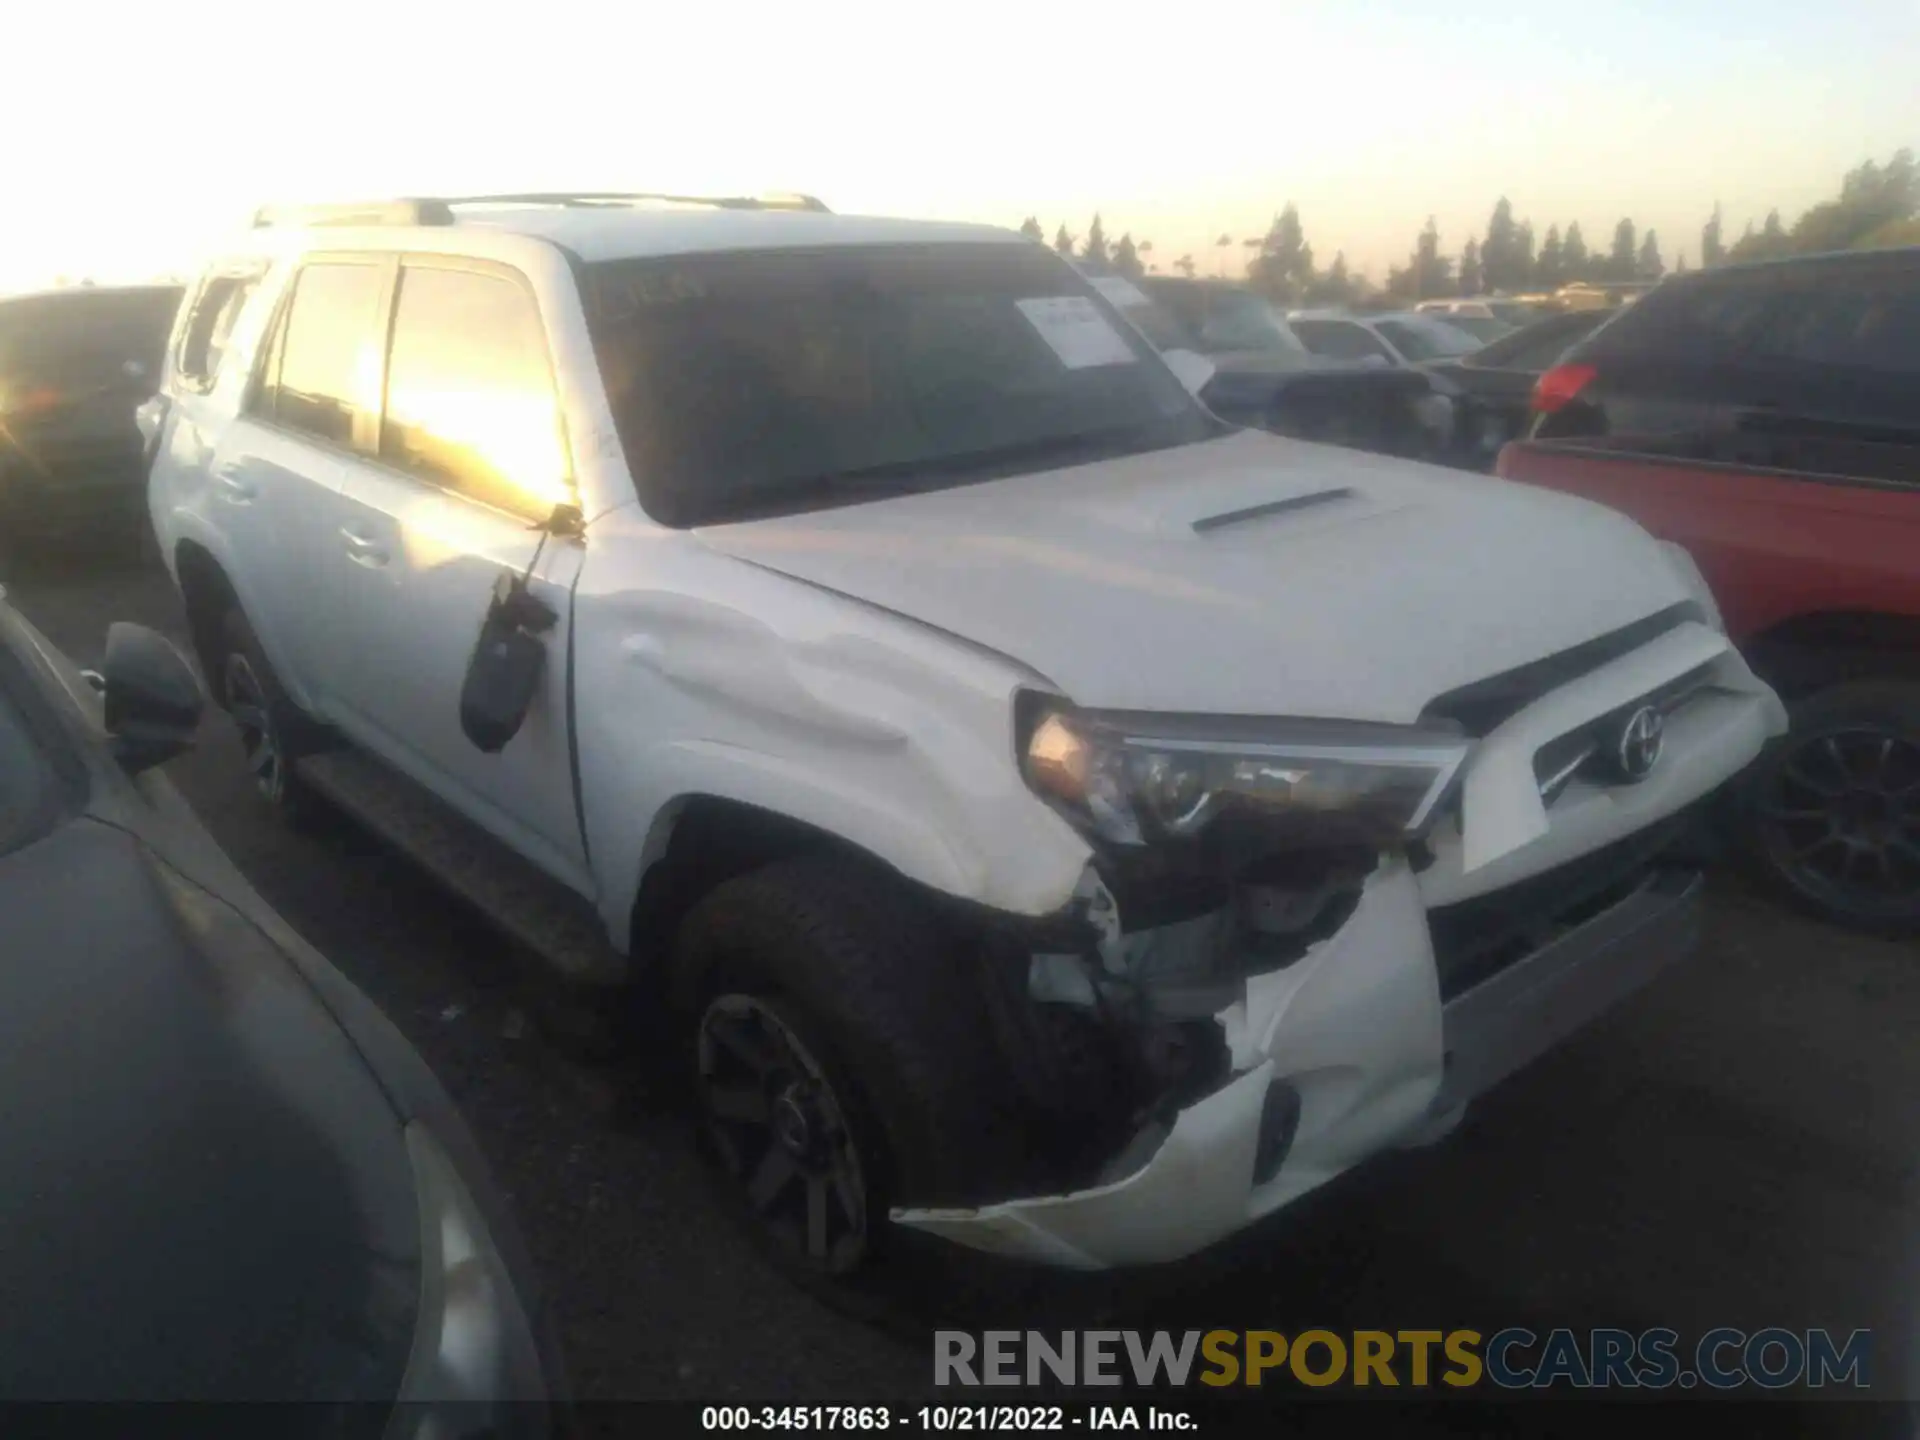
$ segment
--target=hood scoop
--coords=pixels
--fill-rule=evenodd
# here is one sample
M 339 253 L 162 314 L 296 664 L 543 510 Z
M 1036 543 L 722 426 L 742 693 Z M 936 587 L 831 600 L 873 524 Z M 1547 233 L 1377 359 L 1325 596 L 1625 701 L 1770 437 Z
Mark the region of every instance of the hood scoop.
M 1251 521 L 1318 507 L 1343 499 L 1352 498 L 1355 493 L 1350 487 L 1338 487 L 1279 499 L 1193 520 L 1191 527 L 1196 534 L 1203 534 Z

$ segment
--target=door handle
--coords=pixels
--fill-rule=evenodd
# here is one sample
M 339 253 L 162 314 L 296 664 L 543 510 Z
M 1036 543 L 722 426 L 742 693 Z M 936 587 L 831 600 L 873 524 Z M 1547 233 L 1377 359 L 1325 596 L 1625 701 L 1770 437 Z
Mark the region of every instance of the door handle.
M 359 534 L 348 528 L 343 528 L 340 533 L 346 544 L 349 558 L 355 563 L 371 568 L 377 568 L 387 564 L 390 558 L 388 550 L 376 540 Z
M 248 481 L 238 469 L 232 466 L 219 466 L 212 471 L 213 477 L 219 487 L 222 498 L 233 504 L 249 504 L 256 498 L 257 488 L 252 482 Z

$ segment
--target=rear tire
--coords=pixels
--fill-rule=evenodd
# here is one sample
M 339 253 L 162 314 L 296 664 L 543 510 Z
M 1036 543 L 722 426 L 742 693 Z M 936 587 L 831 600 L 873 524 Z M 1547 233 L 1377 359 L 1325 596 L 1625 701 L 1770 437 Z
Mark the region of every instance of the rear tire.
M 782 1273 L 819 1296 L 866 1319 L 896 1318 L 902 1294 L 944 1261 L 950 1246 L 889 1224 L 891 1206 L 979 1203 L 1017 1193 L 1023 1144 L 1020 1115 L 990 1035 L 990 1023 L 955 937 L 887 873 L 835 857 L 806 857 L 773 865 L 719 886 L 695 907 L 681 928 L 674 965 L 702 1148 L 714 1163 L 725 1205 Z
M 290 824 L 303 825 L 313 818 L 316 798 L 301 782 L 294 768 L 298 757 L 313 750 L 310 737 L 315 725 L 287 696 L 243 612 L 236 606 L 225 613 L 220 630 L 220 649 L 215 673 L 208 677 L 210 689 L 234 723 L 254 786 L 263 801 Z
M 1806 912 L 1853 930 L 1894 936 L 1920 932 L 1920 683 L 1869 680 L 1830 687 L 1790 705 L 1791 731 L 1769 746 L 1742 781 L 1737 796 L 1738 835 L 1750 867 L 1769 888 Z

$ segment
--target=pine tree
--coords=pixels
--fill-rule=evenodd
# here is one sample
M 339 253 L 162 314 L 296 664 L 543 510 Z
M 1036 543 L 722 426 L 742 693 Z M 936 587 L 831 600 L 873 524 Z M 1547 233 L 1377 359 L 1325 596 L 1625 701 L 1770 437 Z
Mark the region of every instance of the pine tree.
M 1568 227 L 1564 243 L 1563 254 L 1564 275 L 1566 281 L 1577 281 L 1591 278 L 1592 260 L 1578 222 L 1574 221 Z
M 1630 280 L 1634 276 L 1637 257 L 1635 238 L 1635 226 L 1631 220 L 1623 218 L 1616 226 L 1611 250 L 1606 263 L 1607 278 L 1617 280 Z
M 1636 277 L 1645 280 L 1658 280 L 1664 273 L 1664 264 L 1654 230 L 1648 229 L 1639 250 L 1636 265 Z
M 1701 242 L 1701 263 L 1704 269 L 1720 264 L 1725 257 L 1725 249 L 1722 239 L 1722 213 L 1720 204 L 1716 201 L 1711 217 L 1702 229 Z
M 1093 219 L 1081 252 L 1081 258 L 1094 266 L 1103 266 L 1109 264 L 1111 260 L 1108 244 L 1100 215 L 1096 213 Z
M 1473 296 L 1482 292 L 1482 274 L 1479 244 L 1476 240 L 1469 238 L 1463 247 L 1459 263 L 1459 293 L 1464 296 Z
M 1554 290 L 1565 281 L 1565 263 L 1562 239 L 1558 224 L 1549 226 L 1536 263 L 1534 283 L 1542 290 Z

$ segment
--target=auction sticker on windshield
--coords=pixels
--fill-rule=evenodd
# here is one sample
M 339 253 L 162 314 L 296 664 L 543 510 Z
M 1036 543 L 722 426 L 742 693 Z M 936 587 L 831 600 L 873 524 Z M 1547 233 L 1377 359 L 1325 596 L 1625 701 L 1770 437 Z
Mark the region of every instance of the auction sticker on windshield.
M 1068 370 L 1116 364 L 1137 363 L 1137 356 L 1122 336 L 1086 296 L 1021 299 L 1016 305 Z

